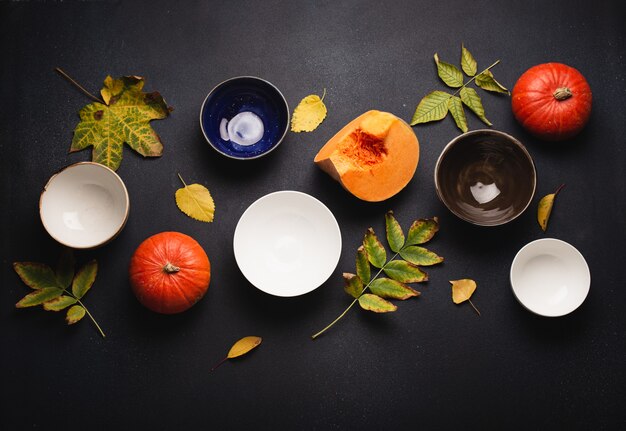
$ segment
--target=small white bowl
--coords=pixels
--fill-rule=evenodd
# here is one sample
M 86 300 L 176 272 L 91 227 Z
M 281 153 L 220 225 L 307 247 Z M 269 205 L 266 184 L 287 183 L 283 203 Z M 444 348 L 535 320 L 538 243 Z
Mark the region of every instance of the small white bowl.
M 101 164 L 90 162 L 79 162 L 63 169 L 50 178 L 40 197 L 40 217 L 45 228 L 52 237 L 61 244 L 77 249 L 87 249 L 97 247 L 105 244 L 117 236 L 127 221 L 129 210 L 129 197 L 123 181 L 113 170 Z
M 301 295 L 312 291 L 324 283 L 334 271 L 339 261 L 342 245 L 340 229 L 336 220 L 331 212 L 322 202 L 307 194 L 295 191 L 279 191 L 263 196 L 248 207 L 241 217 L 235 229 L 233 244 L 236 262 L 246 279 L 260 290 L 275 296 L 290 297 Z
M 513 292 L 518 301 L 528 310 L 541 316 L 554 317 L 563 316 L 577 309 L 584 301 L 589 291 L 591 279 L 588 265 L 581 253 L 574 247 L 568 243 L 561 240 L 550 238 L 546 238 L 531 242 L 521 248 L 513 260 L 510 273 L 510 279 Z

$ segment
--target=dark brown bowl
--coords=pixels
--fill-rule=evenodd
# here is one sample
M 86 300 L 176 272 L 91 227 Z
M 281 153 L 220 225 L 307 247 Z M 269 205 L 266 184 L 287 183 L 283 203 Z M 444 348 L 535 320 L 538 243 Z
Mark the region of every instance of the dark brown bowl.
M 450 211 L 460 218 L 475 225 L 488 226 L 502 225 L 514 219 L 524 212 L 533 199 L 536 186 L 536 171 L 532 158 L 524 146 L 515 137 L 499 131 L 488 129 L 466 132 L 449 142 L 440 155 L 435 168 L 435 185 L 438 196 Z

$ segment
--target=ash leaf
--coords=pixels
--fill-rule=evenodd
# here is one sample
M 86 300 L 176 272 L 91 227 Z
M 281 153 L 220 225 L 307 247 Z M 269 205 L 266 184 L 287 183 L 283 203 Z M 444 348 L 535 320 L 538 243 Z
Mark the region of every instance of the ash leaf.
M 68 309 L 66 316 L 66 321 L 68 325 L 71 325 L 76 323 L 82 319 L 85 316 L 86 312 L 85 308 L 80 305 L 73 305 L 72 307 Z
M 23 308 L 35 306 L 40 305 L 48 301 L 58 297 L 63 293 L 63 290 L 57 287 L 44 287 L 33 292 L 27 295 L 23 298 L 16 304 L 16 308 Z
M 403 283 L 387 278 L 378 278 L 372 282 L 369 288 L 373 294 L 377 295 L 384 298 L 403 300 L 413 297 L 419 296 L 421 293 Z
M 396 253 L 400 251 L 404 245 L 405 241 L 405 237 L 401 227 L 399 223 L 394 216 L 392 211 L 388 211 L 385 216 L 386 228 L 386 234 L 387 240 L 391 250 Z
M 387 276 L 402 283 L 414 283 L 426 281 L 428 280 L 428 275 L 422 271 L 415 265 L 402 260 L 395 260 L 390 262 L 385 266 L 384 271 Z
M 461 58 L 461 67 L 465 74 L 472 77 L 476 74 L 477 70 L 477 63 L 476 61 L 470 52 L 464 45 L 462 45 Z
M 463 87 L 460 92 L 461 99 L 466 106 L 473 112 L 486 124 L 490 126 L 493 124 L 485 117 L 485 113 L 481 98 L 476 91 L 472 88 L 467 87 Z
M 77 299 L 73 297 L 65 295 L 63 295 L 43 303 L 43 308 L 48 311 L 60 311 L 77 302 Z
M 444 62 L 439 60 L 438 54 L 436 52 L 434 55 L 434 59 L 437 67 L 438 75 L 446 85 L 452 88 L 460 88 L 463 84 L 463 75 L 461 71 L 455 66 L 449 63 Z
M 15 262 L 13 265 L 14 269 L 24 283 L 32 289 L 57 288 L 59 287 L 59 283 L 53 270 L 47 265 L 39 263 L 29 262 Z
M 461 98 L 454 96 L 449 99 L 449 104 L 448 108 L 458 128 L 463 132 L 467 132 L 468 128 L 466 116 L 463 108 L 463 104 Z
M 386 259 L 386 252 L 384 247 L 377 237 L 373 229 L 369 228 L 366 232 L 363 242 L 363 246 L 367 253 L 368 259 L 371 264 L 377 268 L 381 268 L 385 265 Z
M 367 252 L 362 244 L 357 250 L 356 263 L 356 272 L 359 278 L 366 284 L 370 282 L 371 276 L 371 270 L 369 262 Z
M 393 312 L 397 310 L 397 306 L 386 300 L 376 295 L 368 293 L 365 293 L 358 298 L 358 302 L 361 307 L 366 310 L 371 311 L 378 313 L 382 313 Z
M 413 222 L 413 223 L 409 229 L 406 242 L 406 246 L 423 244 L 431 240 L 438 231 L 439 227 L 438 218 L 434 217 L 429 219 L 419 219 Z
M 510 94 L 509 90 L 497 81 L 495 80 L 494 76 L 490 70 L 485 70 L 480 74 L 476 77 L 475 82 L 477 86 L 487 91 L 495 92 L 500 93 L 506 94 Z
M 448 113 L 448 99 L 452 96 L 444 91 L 435 90 L 424 97 L 419 103 L 411 120 L 410 125 L 412 126 L 423 123 L 442 120 Z
M 344 273 L 343 275 L 345 284 L 344 289 L 348 294 L 355 298 L 359 297 L 363 291 L 364 286 L 363 282 L 359 276 L 351 273 Z
M 56 272 L 55 274 L 59 287 L 66 289 L 70 286 L 74 277 L 75 273 L 75 260 L 74 255 L 72 251 L 68 246 L 62 252 L 58 262 Z
M 77 273 L 72 283 L 72 293 L 77 299 L 81 299 L 87 292 L 92 286 L 95 280 L 97 274 L 98 266 L 96 260 L 92 260 L 83 266 Z
M 400 251 L 400 256 L 407 261 L 415 265 L 424 266 L 431 266 L 443 262 L 444 258 L 429 250 L 423 247 L 417 246 L 409 246 Z

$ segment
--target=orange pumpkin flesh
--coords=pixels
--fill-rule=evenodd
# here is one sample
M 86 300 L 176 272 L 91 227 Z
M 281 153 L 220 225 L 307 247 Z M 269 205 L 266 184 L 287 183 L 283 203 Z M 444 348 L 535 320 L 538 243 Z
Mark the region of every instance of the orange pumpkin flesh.
M 373 202 L 382 201 L 395 195 L 407 185 L 414 175 L 419 159 L 419 143 L 411 127 L 404 121 L 390 113 L 371 110 L 351 121 L 328 141 L 315 157 L 314 162 L 324 171 L 341 184 L 348 191 L 360 199 Z
M 211 273 L 210 263 L 207 255 L 199 243 L 189 236 L 178 232 L 163 232 L 152 236 L 143 241 L 132 256 L 129 271 L 131 287 L 139 302 L 149 309 L 158 313 L 169 314 L 179 313 L 188 309 L 203 297 L 209 285 Z

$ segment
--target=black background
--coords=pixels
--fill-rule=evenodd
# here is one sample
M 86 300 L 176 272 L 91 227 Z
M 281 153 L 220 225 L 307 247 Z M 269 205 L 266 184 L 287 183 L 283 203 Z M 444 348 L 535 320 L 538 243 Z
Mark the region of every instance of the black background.
M 511 2 L 479 1 L 295 2 L 260 2 L 0 1 L 0 125 L 2 276 L 0 295 L 0 429 L 245 429 L 625 429 L 625 292 L 624 285 L 625 197 L 624 106 L 626 84 L 624 15 L 616 1 L 538 1 Z M 538 189 L 532 205 L 520 218 L 502 227 L 480 229 L 454 218 L 437 199 L 432 178 L 435 161 L 445 144 L 460 133 L 451 119 L 414 128 L 422 149 L 417 175 L 401 193 L 382 203 L 365 203 L 351 196 L 312 163 L 315 153 L 341 126 L 368 109 L 381 109 L 409 120 L 419 100 L 430 91 L 446 89 L 436 75 L 432 54 L 457 65 L 463 42 L 483 68 L 500 58 L 493 75 L 509 89 L 530 66 L 554 60 L 578 68 L 587 78 L 594 94 L 592 119 L 580 136 L 558 145 L 529 137 L 512 116 L 509 97 L 480 91 L 487 115 L 495 127 L 524 141 L 538 168 Z M 17 310 L 13 304 L 28 292 L 11 268 L 12 261 L 56 262 L 61 247 L 44 231 L 38 215 L 38 197 L 49 176 L 68 164 L 90 159 L 90 151 L 67 154 L 80 108 L 90 101 L 52 70 L 59 66 L 94 93 L 107 75 L 144 75 L 148 92 L 158 90 L 175 109 L 170 118 L 151 123 L 164 142 L 164 156 L 146 161 L 127 147 L 119 171 L 132 199 L 129 222 L 119 237 L 100 249 L 76 252 L 79 264 L 96 257 L 101 270 L 85 301 L 108 336 L 103 340 L 88 319 L 68 328 L 61 315 L 37 309 Z M 233 256 L 232 235 L 243 210 L 262 195 L 287 188 L 315 195 L 333 211 L 342 229 L 343 251 L 338 267 L 326 284 L 301 298 L 279 299 L 258 291 L 240 274 Z M 200 105 L 209 90 L 224 79 L 241 75 L 261 76 L 282 90 L 292 110 L 303 96 L 327 90 L 328 117 L 313 134 L 289 133 L 280 148 L 263 159 L 243 162 L 228 160 L 210 149 L 201 134 L 198 120 Z M 405 228 L 416 218 L 439 216 L 442 230 L 428 246 L 446 258 L 445 264 L 429 269 L 430 281 L 418 287 L 423 296 L 400 304 L 397 313 L 374 316 L 356 308 L 316 342 L 309 337 L 336 317 L 350 303 L 342 288 L 341 272 L 353 271 L 354 253 L 367 226 L 383 234 L 385 212 L 391 208 Z M 175 317 L 154 314 L 138 304 L 129 287 L 126 270 L 133 251 L 144 238 L 167 229 L 190 234 L 203 245 L 212 262 L 212 280 L 207 296 L 192 309 Z M 588 300 L 570 316 L 544 319 L 525 311 L 512 296 L 507 275 L 514 255 L 526 242 L 550 236 L 570 242 L 586 256 L 593 278 Z M 213 224 L 198 223 L 179 212 L 174 201 L 178 173 L 211 189 L 217 208 Z M 483 314 L 479 318 L 467 303 L 456 307 L 451 300 L 449 280 L 468 277 L 479 282 L 473 301 Z M 249 355 L 208 372 L 239 337 L 261 335 L 264 343 Z M 546 235 L 535 221 L 536 201 L 562 183 L 567 185 L 559 196 Z M 471 130 L 484 125 L 468 112 Z

